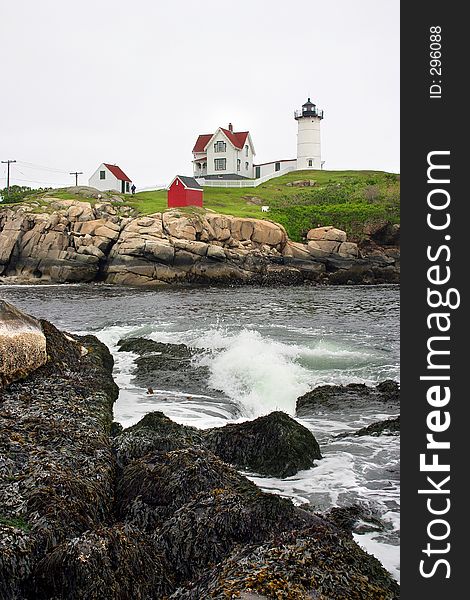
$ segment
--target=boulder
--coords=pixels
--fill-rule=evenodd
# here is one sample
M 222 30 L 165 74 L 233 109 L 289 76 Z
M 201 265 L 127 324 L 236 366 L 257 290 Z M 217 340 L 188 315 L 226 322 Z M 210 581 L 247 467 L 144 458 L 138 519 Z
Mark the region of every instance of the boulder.
M 213 239 L 223 242 L 228 240 L 231 236 L 231 232 L 230 228 L 233 218 L 224 215 L 212 214 L 208 213 L 205 218 L 210 225 L 212 229 L 213 235 Z
M 117 489 L 118 511 L 121 519 L 137 526 L 143 531 L 154 532 L 160 528 L 167 519 L 172 517 L 175 512 L 199 494 L 214 490 L 233 489 L 245 490 L 252 494 L 258 491 L 255 485 L 206 450 L 187 445 L 171 451 L 154 451 L 146 454 L 140 459 L 132 461 L 125 467 Z
M 160 411 L 154 411 L 146 415 L 136 424 L 118 433 L 113 440 L 113 445 L 119 466 L 124 467 L 132 461 L 152 452 L 168 452 L 190 447 L 194 448 L 203 447 L 203 433 L 195 428 L 178 424 L 167 417 Z
M 150 387 L 184 392 L 189 394 L 205 392 L 209 375 L 207 367 L 194 364 L 193 359 L 199 352 L 183 344 L 162 343 L 140 338 L 123 339 L 118 342 L 119 351 L 130 351 L 139 354 L 135 362 L 136 366 L 134 373 L 134 381 L 144 388 Z
M 251 240 L 260 244 L 266 244 L 270 246 L 274 246 L 285 243 L 288 240 L 284 229 L 280 225 L 267 221 L 259 220 L 255 220 L 253 226 L 253 233 L 251 237 Z
M 353 434 L 356 436 L 364 436 L 369 435 L 373 436 L 386 435 L 388 436 L 393 435 L 400 435 L 400 416 L 397 417 L 373 423 L 370 425 L 360 429 Z
M 163 228 L 170 236 L 187 240 L 195 241 L 196 239 L 197 228 L 196 223 L 199 219 L 180 214 L 174 211 L 168 211 L 163 214 Z
M 44 334 L 40 323 L 32 317 L 22 312 L 7 302 L 0 300 L 0 388 L 17 379 L 24 377 L 47 362 L 46 338 Z
M 380 515 L 369 506 L 365 504 L 357 503 L 349 506 L 337 506 L 333 507 L 325 513 L 322 516 L 340 528 L 349 533 L 365 534 L 366 533 L 382 531 L 392 526 L 384 522 L 380 517 Z
M 345 531 L 339 530 L 331 523 L 319 520 L 313 526 L 300 530 L 283 532 L 279 531 L 265 541 L 248 546 L 235 548 L 228 558 L 210 569 L 206 567 L 204 575 L 194 582 L 178 589 L 172 596 L 172 600 L 198 600 L 202 598 L 280 598 L 330 600 L 398 600 L 400 596 L 400 587 L 377 559 L 360 548 Z
M 79 233 L 82 235 L 94 235 L 96 230 L 101 227 L 104 227 L 107 221 L 103 218 L 83 222 L 79 222 L 75 224 L 73 229 L 75 233 Z
M 260 417 L 252 421 L 231 424 L 221 427 L 212 429 L 205 432 L 205 444 L 212 452 L 226 461 L 242 469 L 273 477 L 287 477 L 296 473 L 300 470 L 308 469 L 314 466 L 314 460 L 322 458 L 319 445 L 311 432 L 305 427 L 283 412 L 274 412 L 266 416 Z
M 2 557 L 0 561 L 0 597 L 23 599 L 26 585 L 38 561 L 55 546 L 109 520 L 113 509 L 115 464 L 108 435 L 112 420 L 112 405 L 119 392 L 112 379 L 113 360 L 105 346 L 92 336 L 80 337 L 65 336 L 47 321 L 40 321 L 45 336 L 48 359 L 47 363 L 30 373 L 26 379 L 12 383 L 2 391 L 2 409 L 0 413 L 0 462 L 6 461 L 6 469 L 0 467 L 0 503 L 2 516 L 0 543 Z M 37 597 L 34 591 L 26 597 Z
M 311 255 L 309 251 L 309 247 L 307 245 L 300 243 L 288 241 L 282 251 L 283 256 L 307 260 L 311 259 Z
M 311 187 L 315 186 L 317 182 L 314 180 L 298 180 L 286 183 L 286 186 L 291 187 Z
M 151 468 L 146 470 L 141 485 L 136 463 L 134 471 L 136 477 L 129 480 L 128 489 L 134 499 L 142 498 L 164 517 L 160 528 L 157 519 L 155 533 L 158 545 L 163 549 L 168 562 L 174 565 L 179 581 L 205 574 L 208 564 L 215 564 L 227 556 L 236 545 L 242 543 L 256 543 L 266 539 L 275 533 L 313 525 L 321 521 L 317 516 L 294 506 L 291 501 L 273 494 L 264 493 L 254 484 L 206 451 L 180 450 L 162 456 L 150 455 L 144 459 Z
M 253 234 L 255 221 L 254 219 L 242 218 L 234 218 L 231 223 L 231 234 L 234 239 L 238 241 L 250 241 Z
M 310 240 L 312 241 L 308 241 L 307 246 L 308 252 L 312 259 L 319 259 L 327 257 L 329 253 L 327 250 L 320 248 L 318 241 Z
M 342 242 L 339 247 L 338 252 L 340 255 L 353 258 L 357 258 L 359 256 L 359 252 L 358 247 L 356 243 L 348 242 Z
M 49 600 L 55 598 L 62 600 L 94 600 L 152 598 L 163 598 L 173 589 L 172 569 L 158 551 L 154 540 L 130 526 L 118 524 L 110 527 L 101 527 L 62 543 L 40 560 L 33 573 L 34 587 L 32 591 L 36 600 Z
M 346 232 L 343 231 L 332 226 L 327 226 L 323 227 L 319 227 L 309 230 L 307 234 L 307 240 L 322 240 L 340 242 L 345 242 L 347 238 Z
M 301 417 L 314 414 L 317 410 L 324 410 L 326 406 L 330 411 L 343 410 L 350 407 L 355 408 L 362 406 L 372 407 L 377 406 L 378 410 L 383 410 L 384 403 L 389 407 L 394 407 L 399 405 L 400 397 L 398 382 L 387 380 L 373 387 L 362 384 L 353 383 L 346 385 L 326 385 L 318 387 L 298 398 L 296 415 Z
M 319 249 L 324 252 L 328 254 L 334 253 L 338 253 L 341 243 L 336 241 L 324 240 L 314 240 L 314 242 Z M 310 240 L 309 244 L 313 243 Z M 312 246 L 308 247 L 313 249 Z

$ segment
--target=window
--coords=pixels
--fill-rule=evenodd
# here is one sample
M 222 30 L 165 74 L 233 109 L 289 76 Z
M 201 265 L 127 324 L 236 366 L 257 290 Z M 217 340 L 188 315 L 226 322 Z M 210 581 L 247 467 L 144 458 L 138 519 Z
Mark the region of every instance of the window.
M 126 182 L 126 192 L 128 193 L 130 190 L 129 182 Z
M 249 168 L 249 162 L 245 162 L 245 170 L 248 170 Z
M 214 159 L 214 167 L 216 171 L 221 171 L 226 170 L 226 159 L 224 158 L 222 159 Z
M 276 162 L 275 165 L 275 171 L 277 171 L 275 172 L 280 171 L 280 162 Z
M 217 141 L 214 145 L 214 152 L 218 153 L 219 152 L 225 152 L 226 150 L 226 143 L 222 141 Z
M 100 172 L 100 180 L 104 180 L 105 178 L 105 171 L 103 170 L 101 171 Z
M 249 149 L 248 145 L 245 145 L 245 155 L 248 156 L 249 154 Z
M 240 171 L 241 167 L 241 159 L 237 159 L 237 171 Z
M 313 161 L 314 160 L 310 159 L 308 161 L 308 166 L 311 167 L 313 166 Z

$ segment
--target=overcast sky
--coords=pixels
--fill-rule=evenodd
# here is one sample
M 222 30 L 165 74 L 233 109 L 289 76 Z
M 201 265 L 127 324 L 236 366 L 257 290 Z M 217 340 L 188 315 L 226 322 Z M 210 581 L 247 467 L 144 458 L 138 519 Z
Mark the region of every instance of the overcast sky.
M 88 178 L 101 162 L 117 163 L 140 188 L 168 182 L 176 174 L 192 174 L 191 151 L 197 136 L 233 122 L 235 130 L 250 130 L 259 162 L 296 157 L 296 124 L 292 112 L 310 97 L 326 113 L 322 125 L 322 156 L 326 169 L 376 169 L 399 172 L 399 0 L 338 0 L 289 2 L 276 0 L 82 0 L 78 2 L 67 0 L 0 0 L 1 37 L 0 160 L 15 159 L 19 162 L 12 166 L 12 182 L 31 186 L 72 184 L 71 171 L 84 171 L 79 183 L 87 184 Z M 0 165 L 0 188 L 4 185 L 5 165 Z

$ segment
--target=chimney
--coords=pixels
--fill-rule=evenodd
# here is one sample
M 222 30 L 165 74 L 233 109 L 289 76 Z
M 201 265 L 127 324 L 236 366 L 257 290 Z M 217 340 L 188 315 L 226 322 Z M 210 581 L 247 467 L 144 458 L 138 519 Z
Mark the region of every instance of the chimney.
M 233 132 L 233 127 L 232 123 L 229 123 L 228 127 L 229 131 Z

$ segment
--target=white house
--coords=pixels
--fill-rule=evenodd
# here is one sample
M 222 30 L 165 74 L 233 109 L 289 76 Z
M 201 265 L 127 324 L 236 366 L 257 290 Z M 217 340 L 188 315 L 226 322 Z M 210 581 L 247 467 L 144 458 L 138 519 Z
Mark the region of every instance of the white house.
M 193 148 L 193 167 L 194 177 L 204 177 L 204 179 L 231 179 L 254 178 L 253 162 L 255 154 L 254 146 L 249 131 L 239 132 L 234 132 L 230 122 L 227 129 L 219 127 L 214 134 L 205 134 L 199 135 Z
M 217 186 L 217 180 L 222 179 L 226 181 L 219 184 L 225 187 L 255 187 L 268 180 L 296 170 L 318 170 L 323 168 L 324 161 L 321 156 L 321 147 L 320 124 L 325 114 L 308 98 L 301 108 L 294 112 L 294 117 L 297 122 L 297 158 L 277 160 L 258 164 L 253 164 L 255 153 L 249 132 L 234 132 L 231 123 L 228 129 L 220 128 L 213 134 L 205 134 L 198 137 L 193 149 L 193 165 L 194 177 L 198 178 L 202 185 Z M 251 179 L 251 181 L 238 181 L 242 179 Z
M 131 190 L 132 182 L 129 177 L 125 174 L 119 166 L 110 164 L 102 163 L 90 178 L 89 181 L 89 186 L 97 189 L 101 191 L 115 191 L 121 193 L 129 193 Z

